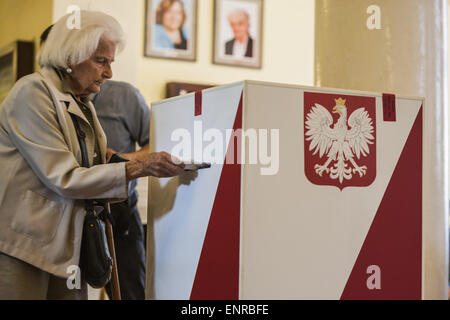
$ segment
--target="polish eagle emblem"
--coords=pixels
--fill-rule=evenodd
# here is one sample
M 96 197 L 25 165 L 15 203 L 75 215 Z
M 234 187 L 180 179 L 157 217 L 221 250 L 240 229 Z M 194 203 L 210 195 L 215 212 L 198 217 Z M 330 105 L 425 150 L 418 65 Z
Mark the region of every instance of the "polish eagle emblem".
M 332 114 L 324 107 L 316 102 L 311 108 L 305 119 L 305 140 L 309 142 L 309 152 L 313 151 L 313 155 L 318 154 L 321 160 L 324 155 L 326 158 L 323 163 L 316 163 L 314 166 L 315 173 L 321 177 L 325 174 L 329 174 L 330 179 L 337 179 L 341 185 L 344 180 L 349 180 L 357 173 L 361 179 L 367 172 L 368 168 L 364 165 L 358 165 L 361 156 L 366 157 L 370 154 L 370 150 L 369 145 L 373 144 L 375 139 L 373 135 L 374 129 L 372 120 L 368 112 L 362 107 L 355 110 L 348 116 L 347 107 L 345 106 L 346 100 L 341 98 L 335 100 L 335 105 L 332 112 L 339 114 L 338 120 L 334 123 Z

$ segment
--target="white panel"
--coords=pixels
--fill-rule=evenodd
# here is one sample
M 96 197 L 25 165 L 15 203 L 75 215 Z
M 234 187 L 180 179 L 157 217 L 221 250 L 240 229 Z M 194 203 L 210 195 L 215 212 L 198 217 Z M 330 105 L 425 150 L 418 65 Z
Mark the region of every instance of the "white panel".
M 381 98 L 377 96 L 377 176 L 371 186 L 362 188 L 348 187 L 341 192 L 337 187 L 314 185 L 307 180 L 304 173 L 303 112 L 303 90 L 295 88 L 248 84 L 244 128 L 269 128 L 280 129 L 280 170 L 276 176 L 260 176 L 260 167 L 256 165 L 246 165 L 244 171 L 244 195 L 243 200 L 241 299 L 339 299 L 376 212 L 422 102 L 415 100 L 397 100 L 397 122 L 388 123 L 383 121 Z
M 154 291 L 156 299 L 189 299 L 210 215 L 223 165 L 213 164 L 210 169 L 200 170 L 197 177 L 187 185 L 180 184 L 180 180 L 190 180 L 186 177 L 166 179 L 151 179 L 149 203 L 149 224 L 154 218 L 155 257 L 154 266 Z M 203 139 L 200 135 L 194 136 L 194 121 L 202 121 L 203 133 L 210 128 L 215 128 L 221 131 L 225 138 L 225 130 L 233 128 L 236 113 L 243 88 L 243 83 L 232 86 L 207 90 L 203 95 L 203 111 L 201 116 L 194 117 L 194 94 L 153 105 L 152 109 L 153 125 L 151 137 L 155 151 L 165 151 L 170 153 L 173 148 L 178 142 L 171 141 L 172 132 L 177 129 L 184 128 L 192 134 L 193 139 Z M 224 157 L 226 151 L 228 140 L 224 144 Z M 203 148 L 210 143 L 205 141 Z

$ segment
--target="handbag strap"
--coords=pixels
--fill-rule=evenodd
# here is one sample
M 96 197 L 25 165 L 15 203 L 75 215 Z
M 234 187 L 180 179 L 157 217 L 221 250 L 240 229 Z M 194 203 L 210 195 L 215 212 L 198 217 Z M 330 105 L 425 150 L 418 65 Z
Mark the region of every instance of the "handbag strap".
M 74 115 L 71 114 L 72 119 L 76 131 L 80 146 L 81 150 L 82 158 L 82 166 L 88 168 L 90 167 L 89 163 L 88 156 L 85 139 L 86 135 L 85 135 L 84 131 L 82 131 L 77 120 Z
M 79 125 L 78 121 L 74 115 L 70 114 L 76 131 L 81 151 L 82 159 L 82 166 L 88 168 L 90 167 L 85 139 L 86 135 L 84 131 L 82 131 Z M 85 200 L 85 205 L 87 212 L 91 212 L 95 214 L 94 205 L 94 204 L 93 200 Z
M 85 132 L 80 128 L 77 118 L 72 114 L 70 114 L 76 131 L 81 151 L 82 159 L 82 166 L 88 168 L 90 167 L 89 162 L 87 149 L 85 140 L 86 136 Z M 94 208 L 94 201 L 86 199 L 85 202 L 85 206 L 87 213 L 92 213 L 96 216 L 96 212 Z M 111 214 L 107 206 L 103 204 L 104 209 L 106 209 L 101 212 L 105 215 L 103 216 L 110 221 L 113 226 L 114 222 Z

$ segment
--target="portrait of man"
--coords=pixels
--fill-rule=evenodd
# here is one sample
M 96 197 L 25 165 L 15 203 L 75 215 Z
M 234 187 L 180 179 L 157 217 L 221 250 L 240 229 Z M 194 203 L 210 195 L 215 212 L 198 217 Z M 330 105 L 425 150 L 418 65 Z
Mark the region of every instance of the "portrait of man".
M 250 19 L 249 15 L 245 10 L 241 9 L 236 9 L 229 13 L 228 18 L 229 23 L 235 37 L 225 43 L 225 55 L 232 55 L 239 58 L 246 57 L 253 57 L 253 40 L 249 32 L 250 24 Z
M 214 50 L 214 56 L 213 63 L 219 64 L 255 68 L 261 68 L 262 30 L 263 0 L 215 0 Z

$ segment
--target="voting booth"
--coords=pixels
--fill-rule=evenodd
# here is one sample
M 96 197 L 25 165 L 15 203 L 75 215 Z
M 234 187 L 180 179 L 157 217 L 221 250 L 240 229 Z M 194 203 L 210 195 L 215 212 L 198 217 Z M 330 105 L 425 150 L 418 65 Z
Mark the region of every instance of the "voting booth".
M 423 269 L 423 217 L 422 150 L 424 99 L 383 94 L 287 85 L 252 81 L 245 81 L 206 90 L 152 104 L 151 151 L 167 151 L 185 161 L 212 163 L 210 168 L 187 173 L 178 177 L 149 180 L 148 221 L 148 296 L 155 299 L 422 299 L 425 279 Z

